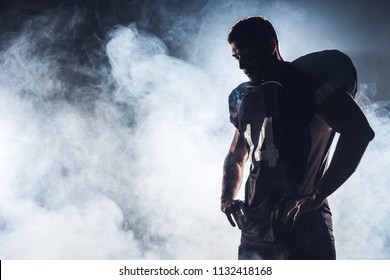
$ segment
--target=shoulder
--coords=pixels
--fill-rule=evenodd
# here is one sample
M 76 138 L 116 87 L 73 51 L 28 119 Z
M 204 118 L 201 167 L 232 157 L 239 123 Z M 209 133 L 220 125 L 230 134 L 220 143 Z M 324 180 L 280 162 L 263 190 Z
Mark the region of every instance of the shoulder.
M 229 96 L 229 105 L 230 103 L 234 104 L 238 102 L 239 103 L 248 93 L 256 91 L 261 91 L 268 90 L 271 88 L 279 88 L 283 87 L 281 83 L 279 81 L 275 80 L 270 80 L 264 82 L 259 85 L 255 86 L 251 83 L 250 82 L 246 82 L 242 83 L 232 90 L 232 91 Z
M 311 82 L 314 90 L 315 106 L 318 107 L 326 97 L 335 92 L 339 92 L 338 89 L 343 88 L 354 98 L 356 94 L 357 80 L 356 70 L 350 57 L 344 53 L 338 50 L 326 50 L 318 52 L 311 53 L 294 60 L 292 63 L 295 67 L 305 73 Z
M 356 70 L 352 61 L 349 56 L 342 52 L 338 50 L 326 50 L 312 53 L 303 56 L 291 62 L 293 66 L 307 74 L 313 81 L 319 85 L 323 84 L 337 76 L 348 75 L 352 78 L 356 80 Z
M 231 100 L 242 99 L 243 96 L 253 88 L 253 85 L 249 82 L 245 82 L 243 83 L 242 83 L 232 90 L 232 91 L 229 96 L 229 103 L 230 101 Z
M 234 88 L 230 94 L 228 99 L 229 105 L 229 110 L 231 115 L 237 111 L 242 99 L 253 87 L 251 83 L 249 82 L 246 82 L 242 83 L 235 88 Z
M 243 98 L 250 90 L 253 87 L 250 82 L 244 82 L 237 86 L 237 87 L 233 89 L 228 98 L 230 120 L 236 127 L 238 126 L 237 119 L 237 112 Z
M 315 66 L 319 64 L 323 66 L 320 68 L 328 68 L 330 69 L 336 67 L 353 67 L 353 63 L 349 56 L 342 52 L 338 50 L 322 50 L 324 51 L 315 52 L 302 56 L 293 61 L 292 60 L 292 64 L 298 67 L 303 69 L 307 68 L 312 69 L 312 66 Z
M 232 90 L 230 94 L 228 99 L 229 107 L 230 119 L 233 124 L 237 127 L 237 117 L 238 111 L 241 105 L 243 100 L 246 96 L 259 97 L 263 95 L 262 93 L 271 94 L 281 90 L 284 87 L 278 81 L 270 80 L 271 81 L 266 81 L 259 85 L 255 86 L 250 82 L 246 82 L 242 83 Z
M 281 88 L 283 87 L 281 83 L 279 81 L 275 80 L 270 80 L 264 82 L 259 85 L 255 86 L 251 83 L 250 82 L 246 82 L 242 83 L 232 90 L 232 91 L 229 96 L 229 107 L 236 108 L 240 105 L 241 101 L 247 94 L 251 92 L 268 91 L 271 89 Z

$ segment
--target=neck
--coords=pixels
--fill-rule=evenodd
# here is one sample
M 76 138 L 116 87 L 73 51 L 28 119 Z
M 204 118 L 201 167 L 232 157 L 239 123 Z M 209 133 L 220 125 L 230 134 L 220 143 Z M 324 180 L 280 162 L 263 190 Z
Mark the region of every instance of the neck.
M 273 60 L 269 65 L 264 73 L 262 73 L 259 77 L 254 80 L 250 81 L 255 85 L 258 85 L 266 81 L 272 80 L 276 79 L 279 75 L 280 71 L 280 68 L 283 63 L 283 61 L 281 60 Z

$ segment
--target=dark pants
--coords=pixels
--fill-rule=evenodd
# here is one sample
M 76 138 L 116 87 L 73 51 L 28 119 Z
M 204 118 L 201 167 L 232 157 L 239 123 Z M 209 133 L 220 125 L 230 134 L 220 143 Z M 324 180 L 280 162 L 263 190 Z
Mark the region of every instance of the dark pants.
M 242 230 L 241 241 L 239 248 L 239 259 L 284 259 L 307 260 L 332 260 L 336 259 L 331 212 L 326 204 L 316 210 L 305 214 L 299 218 L 294 226 L 272 226 L 272 228 L 267 234 L 268 238 L 263 239 L 264 233 L 259 226 L 259 232 L 255 232 L 257 228 L 249 225 L 254 223 L 252 220 L 247 223 L 249 226 Z

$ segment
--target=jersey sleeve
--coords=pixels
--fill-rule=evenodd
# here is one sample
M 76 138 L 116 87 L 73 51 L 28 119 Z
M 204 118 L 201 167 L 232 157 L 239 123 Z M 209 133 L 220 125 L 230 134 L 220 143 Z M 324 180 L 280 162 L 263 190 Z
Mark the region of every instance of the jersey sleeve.
M 230 120 L 233 125 L 237 128 L 239 127 L 238 121 L 238 117 L 237 115 L 239 106 L 240 106 L 242 99 L 250 90 L 253 87 L 250 82 L 244 82 L 238 86 L 234 89 L 233 90 L 229 96 L 228 100 L 229 108 Z

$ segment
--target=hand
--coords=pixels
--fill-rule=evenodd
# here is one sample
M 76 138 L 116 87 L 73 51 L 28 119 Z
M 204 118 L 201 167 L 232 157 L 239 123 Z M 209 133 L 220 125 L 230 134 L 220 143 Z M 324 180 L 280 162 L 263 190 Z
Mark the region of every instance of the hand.
M 244 201 L 240 200 L 230 200 L 232 201 L 228 201 L 222 202 L 221 206 L 221 210 L 225 213 L 230 223 L 234 228 L 237 224 L 237 226 L 240 230 L 242 229 L 244 225 L 246 220 L 243 209 L 244 207 Z
M 323 201 L 324 200 L 319 200 L 316 195 L 310 195 L 300 199 L 293 204 L 291 208 L 287 209 L 287 213 L 283 219 L 284 223 L 288 223 L 292 221 L 292 223 L 294 226 L 298 218 L 302 215 L 306 213 L 314 210 L 318 208 L 322 205 Z

